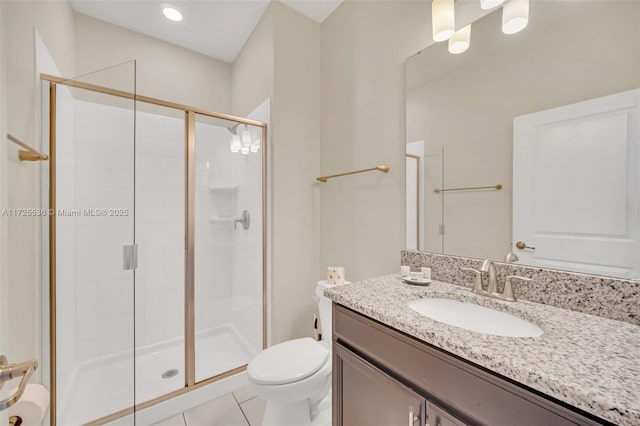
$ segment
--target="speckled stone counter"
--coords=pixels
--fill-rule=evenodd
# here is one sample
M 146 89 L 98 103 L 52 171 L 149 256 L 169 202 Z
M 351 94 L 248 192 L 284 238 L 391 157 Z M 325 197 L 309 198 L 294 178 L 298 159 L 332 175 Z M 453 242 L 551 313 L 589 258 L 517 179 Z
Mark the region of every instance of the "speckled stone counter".
M 512 303 L 475 295 L 466 288 L 436 281 L 427 286 L 414 286 L 402 283 L 398 273 L 328 289 L 324 294 L 335 302 L 421 340 L 599 417 L 620 425 L 640 425 L 640 327 L 632 324 L 536 303 L 524 301 Z M 544 330 L 544 334 L 536 338 L 517 338 L 493 336 L 469 331 L 432 320 L 413 311 L 406 305 L 408 301 L 428 297 L 446 297 L 474 303 L 510 313 L 534 323 Z
M 640 281 L 548 269 L 511 263 L 495 262 L 500 289 L 507 275 L 515 275 L 530 278 L 530 282 L 514 281 L 514 289 L 521 299 L 631 323 L 640 326 Z M 478 269 L 483 260 L 455 256 L 408 250 L 402 250 L 401 255 L 401 264 L 410 266 L 412 270 L 419 271 L 422 266 L 432 267 L 432 278 L 445 282 L 471 287 L 473 282 L 472 275 L 459 269 L 463 267 Z

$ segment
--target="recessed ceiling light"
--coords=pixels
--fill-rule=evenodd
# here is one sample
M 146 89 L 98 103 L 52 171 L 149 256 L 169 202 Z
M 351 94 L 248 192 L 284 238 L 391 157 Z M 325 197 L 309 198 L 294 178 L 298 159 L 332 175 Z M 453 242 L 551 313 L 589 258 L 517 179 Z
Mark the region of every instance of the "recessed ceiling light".
M 183 18 L 181 13 L 174 7 L 170 5 L 164 5 L 162 10 L 165 17 L 170 20 L 176 22 L 182 21 Z

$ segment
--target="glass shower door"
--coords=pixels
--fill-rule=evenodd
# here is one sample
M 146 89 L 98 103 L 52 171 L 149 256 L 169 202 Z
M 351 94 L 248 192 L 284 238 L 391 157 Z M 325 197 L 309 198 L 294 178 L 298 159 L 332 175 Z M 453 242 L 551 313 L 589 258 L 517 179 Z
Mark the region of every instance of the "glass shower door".
M 59 425 L 83 424 L 96 421 L 103 422 L 130 412 L 135 404 L 134 385 L 134 345 L 135 227 L 134 217 L 135 135 L 135 62 L 129 62 L 70 80 L 57 80 L 45 85 L 49 111 L 43 117 L 50 128 L 50 160 L 47 171 L 43 171 L 44 188 L 50 188 L 47 204 L 53 209 L 44 234 L 50 238 L 49 252 L 44 256 L 43 274 L 50 282 L 50 320 L 53 327 L 48 354 L 51 360 L 52 422 Z
M 134 61 L 71 80 L 48 77 L 45 93 L 52 96 L 51 121 L 51 160 L 43 183 L 52 190 L 46 201 L 55 211 L 42 233 L 52 240 L 42 270 L 51 271 L 50 299 L 52 332 L 50 349 L 53 422 L 59 425 L 97 423 L 135 424 L 136 411 L 188 391 L 195 383 L 239 373 L 266 342 L 265 225 L 265 124 L 239 117 L 236 121 L 221 113 L 196 113 L 189 107 L 135 95 L 135 65 Z
M 195 114 L 194 170 L 194 291 L 195 383 L 242 368 L 262 349 L 263 339 L 263 200 L 262 196 L 263 170 L 262 127 Z
M 137 108 L 136 149 L 136 239 L 139 245 L 139 261 L 136 273 L 136 297 L 135 301 L 136 323 L 136 403 L 141 404 L 185 387 L 184 291 L 185 239 L 185 113 L 181 110 L 142 102 L 138 102 Z

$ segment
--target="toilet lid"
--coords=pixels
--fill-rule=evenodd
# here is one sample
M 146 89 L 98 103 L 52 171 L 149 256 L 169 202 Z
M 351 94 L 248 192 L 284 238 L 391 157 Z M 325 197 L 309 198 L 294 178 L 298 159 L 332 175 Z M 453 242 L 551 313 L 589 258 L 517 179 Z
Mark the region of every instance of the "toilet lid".
M 248 365 L 247 372 L 251 381 L 258 384 L 273 385 L 291 383 L 305 379 L 319 370 L 327 361 L 329 352 L 325 347 L 309 337 L 284 342 L 273 346 L 261 352 Z

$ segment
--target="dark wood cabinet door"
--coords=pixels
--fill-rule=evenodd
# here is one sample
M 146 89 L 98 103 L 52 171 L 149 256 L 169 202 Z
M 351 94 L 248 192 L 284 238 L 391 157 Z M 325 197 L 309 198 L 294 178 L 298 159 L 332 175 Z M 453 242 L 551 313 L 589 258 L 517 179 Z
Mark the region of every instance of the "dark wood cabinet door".
M 446 411 L 442 408 L 437 406 L 431 402 L 427 402 L 426 411 L 426 418 L 428 426 L 467 426 L 467 424 L 461 421 Z
M 333 426 L 424 426 L 425 399 L 421 396 L 358 356 L 344 348 L 334 342 L 333 347 L 333 366 L 334 370 L 333 395 L 334 400 L 333 421 Z

